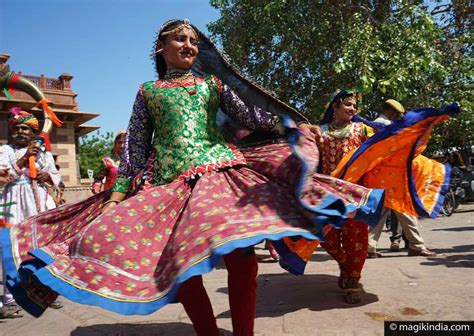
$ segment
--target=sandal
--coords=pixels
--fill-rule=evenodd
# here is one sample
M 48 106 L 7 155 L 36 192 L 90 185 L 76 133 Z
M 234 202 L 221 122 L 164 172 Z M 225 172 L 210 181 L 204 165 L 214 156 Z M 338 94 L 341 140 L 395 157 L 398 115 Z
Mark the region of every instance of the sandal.
M 63 308 L 63 304 L 60 300 L 56 300 L 48 306 L 50 307 L 48 308 L 57 309 Z
M 346 303 L 350 304 L 354 304 L 358 303 L 362 300 L 361 299 L 359 294 L 364 292 L 363 285 L 350 279 L 346 279 L 345 286 L 343 289 L 345 293 L 345 299 Z
M 20 318 L 24 316 L 20 314 L 21 308 L 18 306 L 14 304 L 9 304 L 11 305 L 7 305 L 0 308 L 0 319 L 7 319 Z
M 3 306 L 5 309 L 16 312 L 20 312 L 22 309 L 23 308 L 16 303 L 14 302 L 11 303 L 9 303 Z

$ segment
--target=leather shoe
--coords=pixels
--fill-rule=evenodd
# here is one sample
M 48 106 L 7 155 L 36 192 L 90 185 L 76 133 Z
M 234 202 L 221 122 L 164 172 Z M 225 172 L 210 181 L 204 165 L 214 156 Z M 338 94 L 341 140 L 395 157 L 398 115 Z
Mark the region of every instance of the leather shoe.
M 390 251 L 394 252 L 398 252 L 400 249 L 399 243 L 401 242 L 398 241 L 392 241 L 390 247 Z
M 382 258 L 382 254 L 377 252 L 368 252 L 367 254 L 367 258 L 369 259 Z
M 436 252 L 430 250 L 426 248 L 425 248 L 421 250 L 417 250 L 409 249 L 408 252 L 408 256 L 418 256 L 429 257 L 433 257 L 437 256 Z

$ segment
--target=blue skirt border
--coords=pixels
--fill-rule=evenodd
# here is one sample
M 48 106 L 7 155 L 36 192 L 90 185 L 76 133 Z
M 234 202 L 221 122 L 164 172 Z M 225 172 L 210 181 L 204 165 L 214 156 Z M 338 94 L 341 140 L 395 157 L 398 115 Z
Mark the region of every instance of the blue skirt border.
M 273 234 L 262 234 L 229 241 L 213 249 L 212 254 L 202 259 L 180 275 L 170 290 L 160 298 L 152 301 L 144 302 L 133 302 L 116 300 L 99 293 L 75 286 L 53 273 L 48 265 L 54 262 L 54 258 L 40 248 L 30 252 L 32 259 L 24 262 L 19 266 L 15 264 L 12 251 L 11 229 L 5 229 L 0 232 L 0 241 L 3 247 L 3 264 L 7 277 L 7 286 L 19 304 L 28 312 L 34 316 L 38 317 L 42 315 L 46 308 L 36 303 L 29 298 L 22 284 L 32 281 L 46 287 L 72 301 L 88 305 L 98 306 L 123 315 L 148 315 L 158 310 L 169 303 L 175 302 L 179 285 L 194 276 L 204 274 L 209 272 L 221 263 L 222 256 L 240 248 L 249 249 L 267 239 L 272 241 L 279 252 L 283 256 L 280 265 L 294 274 L 303 274 L 306 263 L 287 248 L 283 241 L 284 237 L 304 238 L 310 240 L 325 240 L 321 229 L 326 225 L 331 225 L 337 228 L 341 228 L 348 212 L 356 210 L 355 206 L 345 206 L 339 198 L 331 195 L 322 200 L 317 206 L 303 205 L 306 209 L 315 213 L 313 220 L 316 226 L 312 232 L 293 231 L 289 230 Z M 383 201 L 383 190 L 374 190 L 361 208 L 357 209 L 357 213 L 371 218 L 377 223 Z M 290 144 L 294 151 L 299 135 L 298 130 L 287 123 L 287 133 Z M 303 164 L 302 177 L 295 192 L 298 196 L 301 191 L 303 174 L 309 174 L 309 166 L 305 160 L 300 157 Z
M 316 240 L 316 236 L 308 232 L 302 232 L 284 231 L 277 234 L 264 234 L 228 242 L 214 249 L 212 254 L 191 267 L 179 276 L 170 291 L 160 298 L 149 302 L 139 302 L 121 301 L 109 298 L 101 294 L 81 288 L 76 287 L 63 279 L 54 275 L 47 266 L 55 260 L 40 248 L 29 253 L 36 258 L 23 262 L 17 272 L 12 254 L 12 249 L 10 237 L 10 229 L 4 229 L 0 234 L 1 241 L 3 248 L 3 261 L 7 275 L 7 286 L 19 304 L 29 313 L 37 317 L 41 316 L 46 307 L 41 307 L 30 299 L 22 285 L 31 277 L 36 282 L 48 287 L 55 292 L 72 301 L 88 305 L 98 306 L 123 315 L 148 315 L 158 310 L 169 303 L 176 302 L 176 296 L 179 285 L 194 276 L 207 273 L 220 264 L 222 256 L 240 248 L 250 248 L 266 239 L 274 241 L 279 241 L 285 237 L 302 237 L 309 240 Z

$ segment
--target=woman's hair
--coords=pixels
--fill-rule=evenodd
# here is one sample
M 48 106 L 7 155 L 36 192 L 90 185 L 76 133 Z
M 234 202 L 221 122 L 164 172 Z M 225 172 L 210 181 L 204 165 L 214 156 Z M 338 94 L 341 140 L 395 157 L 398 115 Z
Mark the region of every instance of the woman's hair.
M 344 99 L 348 97 L 355 97 L 357 101 L 359 101 L 359 97 L 357 92 L 351 89 L 344 89 L 342 90 L 338 90 L 332 95 L 330 100 L 326 107 L 326 109 L 320 122 L 321 125 L 330 123 L 333 119 L 334 118 L 334 114 L 333 103 L 335 103 L 338 107 Z
M 172 19 L 165 22 L 157 33 L 153 48 L 152 54 L 152 58 L 155 64 L 155 68 L 159 78 L 163 78 L 166 73 L 167 69 L 166 63 L 163 56 L 161 52 L 158 52 L 158 46 L 160 42 L 165 43 L 167 35 L 173 34 L 175 29 L 177 32 L 182 25 L 183 28 L 189 27 L 195 31 L 196 37 L 198 36 L 197 29 L 192 25 L 190 23 L 188 19 L 180 20 L 176 19 Z
M 341 96 L 333 100 L 332 103 L 334 103 L 339 107 L 344 100 L 349 97 L 354 97 L 357 101 L 357 96 L 355 92 L 351 92 Z

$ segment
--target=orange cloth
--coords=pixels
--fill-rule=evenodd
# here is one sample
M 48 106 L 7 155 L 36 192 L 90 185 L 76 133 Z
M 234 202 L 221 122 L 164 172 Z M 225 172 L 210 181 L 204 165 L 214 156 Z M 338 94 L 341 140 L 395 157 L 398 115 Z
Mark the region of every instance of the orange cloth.
M 311 256 L 318 246 L 320 241 L 315 240 L 309 241 L 304 238 L 300 238 L 296 241 L 288 237 L 284 237 L 284 241 L 286 245 L 290 251 L 296 254 L 303 260 L 307 263 L 309 261 Z M 329 225 L 324 228 L 329 228 Z
M 446 169 L 444 165 L 421 155 L 425 148 L 433 126 L 447 119 L 448 115 L 429 117 L 411 126 L 399 130 L 394 134 L 365 148 L 362 153 L 357 149 L 347 154 L 341 161 L 331 175 L 355 183 L 359 183 L 370 188 L 380 188 L 386 190 L 385 206 L 400 212 L 420 216 L 413 203 L 419 201 L 426 212 L 431 215 L 438 203 L 438 199 L 445 181 Z M 410 192 L 409 181 L 409 172 L 408 165 L 410 166 L 415 187 L 414 192 Z M 349 165 L 349 161 L 357 150 L 359 155 Z M 409 163 L 410 152 L 414 149 L 413 160 Z M 416 147 L 417 139 L 420 145 Z

